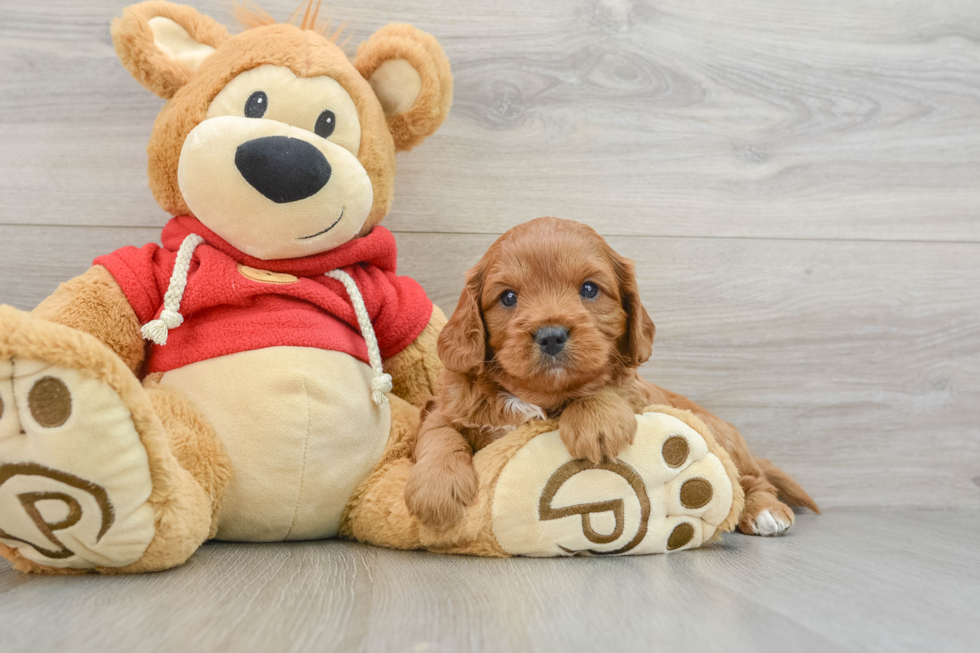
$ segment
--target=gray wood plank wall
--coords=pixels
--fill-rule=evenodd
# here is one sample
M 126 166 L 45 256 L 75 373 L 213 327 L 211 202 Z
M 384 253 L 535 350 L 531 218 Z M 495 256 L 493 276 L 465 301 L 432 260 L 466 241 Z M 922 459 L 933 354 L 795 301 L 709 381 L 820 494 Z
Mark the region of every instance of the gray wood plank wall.
M 351 50 L 384 22 L 409 21 L 439 37 L 455 67 L 456 99 L 450 119 L 431 141 L 400 157 L 395 207 L 386 224 L 399 238 L 402 272 L 417 277 L 447 313 L 453 308 L 466 270 L 500 232 L 541 214 L 589 222 L 638 265 L 644 299 L 659 329 L 653 358 L 644 370 L 649 379 L 689 395 L 740 426 L 754 448 L 795 474 L 825 508 L 980 507 L 980 7 L 975 0 L 798 3 L 781 0 L 700 3 L 687 1 L 360 0 L 326 6 L 330 16 L 350 22 Z M 134 82 L 114 57 L 107 25 L 126 3 L 115 0 L 0 1 L 0 302 L 28 309 L 99 254 L 124 245 L 156 240 L 165 217 L 146 188 L 145 145 L 161 102 Z M 230 2 L 194 0 L 193 4 L 230 26 Z M 282 20 L 299 0 L 263 0 L 262 7 Z

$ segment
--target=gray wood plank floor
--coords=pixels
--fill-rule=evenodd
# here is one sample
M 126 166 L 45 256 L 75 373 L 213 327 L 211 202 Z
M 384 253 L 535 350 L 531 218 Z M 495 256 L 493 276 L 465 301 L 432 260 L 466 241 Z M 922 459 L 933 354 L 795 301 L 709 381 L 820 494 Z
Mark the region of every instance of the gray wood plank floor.
M 36 578 L 0 568 L 0 650 L 13 653 L 62 650 L 75 652 L 266 651 L 312 652 L 349 651 L 802 651 L 975 651 L 978 634 L 976 610 L 980 600 L 980 511 L 838 512 L 822 516 L 802 515 L 790 535 L 774 539 L 728 534 L 720 544 L 681 554 L 610 559 L 491 560 L 394 551 L 338 541 L 271 545 L 208 544 L 184 567 L 160 574 L 131 577 Z

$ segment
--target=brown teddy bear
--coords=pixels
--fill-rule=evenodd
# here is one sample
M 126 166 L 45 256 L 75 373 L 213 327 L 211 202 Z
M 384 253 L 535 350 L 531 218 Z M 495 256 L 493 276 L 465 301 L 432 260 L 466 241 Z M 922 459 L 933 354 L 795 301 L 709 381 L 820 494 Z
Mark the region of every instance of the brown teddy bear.
M 435 343 L 446 318 L 414 280 L 396 275 L 395 239 L 380 224 L 392 203 L 396 151 L 410 149 L 435 132 L 449 112 L 453 84 L 447 58 L 435 38 L 408 25 L 387 25 L 361 44 L 353 61 L 317 28 L 311 1 L 300 25 L 276 24 L 262 13 L 245 16 L 250 28 L 237 35 L 189 7 L 153 0 L 129 7 L 111 28 L 119 59 L 143 86 L 167 100 L 154 125 L 148 148 L 150 188 L 171 219 L 162 232 L 162 246 L 129 247 L 99 258 L 88 272 L 63 284 L 30 314 L 0 306 L 0 553 L 21 571 L 118 573 L 161 570 L 184 563 L 205 540 L 274 541 L 344 536 L 388 546 L 497 556 L 638 553 L 696 547 L 734 524 L 742 499 L 734 467 L 699 419 L 683 411 L 657 407 L 640 416 L 637 440 L 617 466 L 575 466 L 549 420 L 522 427 L 475 456 L 481 492 L 463 520 L 446 532 L 431 531 L 408 515 L 403 497 L 420 407 L 442 370 Z M 714 489 L 712 501 L 696 508 L 674 505 L 678 487 L 693 474 L 708 479 Z M 683 441 L 684 460 L 665 462 L 666 442 Z

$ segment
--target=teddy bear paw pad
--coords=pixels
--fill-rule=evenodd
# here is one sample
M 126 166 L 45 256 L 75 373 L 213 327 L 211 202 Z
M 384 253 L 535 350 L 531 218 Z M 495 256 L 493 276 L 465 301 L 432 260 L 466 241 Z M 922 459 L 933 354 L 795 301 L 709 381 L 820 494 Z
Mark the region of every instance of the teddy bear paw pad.
M 153 508 L 147 503 L 152 487 L 147 456 L 125 402 L 110 386 L 80 370 L 61 368 L 42 361 L 13 357 L 0 360 L 0 542 L 17 550 L 25 558 L 43 566 L 65 568 L 120 567 L 138 561 L 154 536 Z
M 492 500 L 493 532 L 500 546 L 511 555 L 541 556 L 648 554 L 694 548 L 709 540 L 729 514 L 733 504 L 733 485 L 720 458 L 711 453 L 703 436 L 675 416 L 650 411 L 637 416 L 638 428 L 634 443 L 621 453 L 618 460 L 597 464 L 570 457 L 556 430 L 536 436 L 520 449 L 501 471 Z

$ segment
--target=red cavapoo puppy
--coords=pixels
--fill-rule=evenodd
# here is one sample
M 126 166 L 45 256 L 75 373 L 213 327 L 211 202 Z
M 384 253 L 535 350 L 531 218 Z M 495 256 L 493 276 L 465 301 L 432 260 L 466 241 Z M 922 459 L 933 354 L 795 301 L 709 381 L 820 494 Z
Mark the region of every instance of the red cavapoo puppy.
M 468 274 L 458 305 L 439 337 L 438 350 L 445 367 L 436 397 L 427 404 L 414 451 L 415 462 L 404 495 L 410 512 L 433 528 L 446 528 L 460 519 L 477 494 L 477 481 L 472 462 L 473 453 L 522 424 L 535 419 L 558 418 L 560 436 L 572 456 L 596 462 L 614 458 L 633 441 L 637 425 L 634 414 L 651 404 L 664 404 L 692 411 L 702 419 L 736 464 L 746 497 L 738 528 L 747 534 L 778 535 L 793 525 L 794 513 L 781 499 L 819 511 L 815 503 L 793 479 L 766 460 L 753 457 L 738 430 L 686 398 L 644 381 L 637 368 L 651 356 L 655 327 L 640 300 L 633 262 L 618 255 L 591 227 L 558 218 L 540 218 L 511 229 L 497 240 Z

